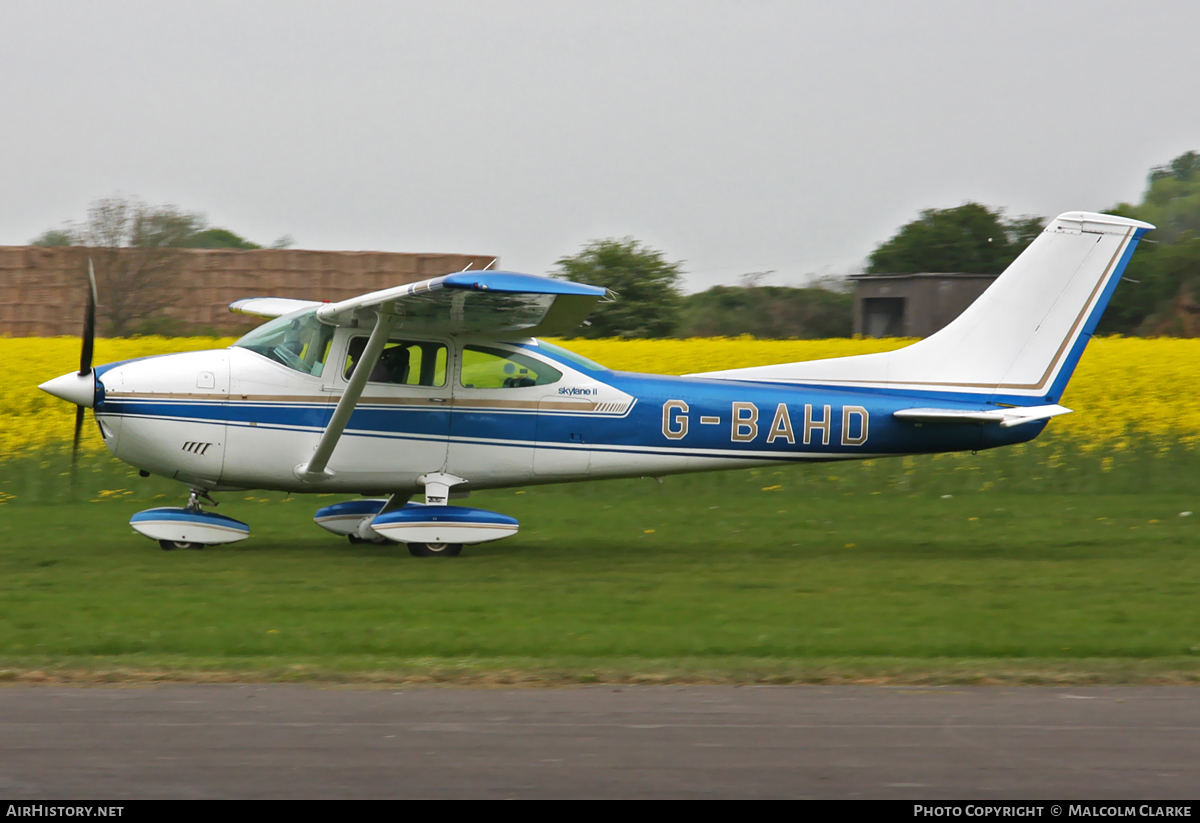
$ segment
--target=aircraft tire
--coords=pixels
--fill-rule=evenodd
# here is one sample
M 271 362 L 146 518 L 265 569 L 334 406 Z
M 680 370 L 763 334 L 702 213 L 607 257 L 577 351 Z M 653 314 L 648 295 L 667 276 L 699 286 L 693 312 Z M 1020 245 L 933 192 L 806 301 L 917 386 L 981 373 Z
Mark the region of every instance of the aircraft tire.
M 194 542 L 182 541 L 160 540 L 159 544 L 163 551 L 171 551 L 179 549 L 190 549 L 199 550 L 204 548 L 205 544 Z
M 369 539 L 365 539 L 355 534 L 346 535 L 352 545 L 368 544 L 381 545 L 388 542 L 385 538 Z
M 415 557 L 455 557 L 459 556 L 463 548 L 463 544 L 446 543 L 408 543 L 407 545 L 410 553 Z

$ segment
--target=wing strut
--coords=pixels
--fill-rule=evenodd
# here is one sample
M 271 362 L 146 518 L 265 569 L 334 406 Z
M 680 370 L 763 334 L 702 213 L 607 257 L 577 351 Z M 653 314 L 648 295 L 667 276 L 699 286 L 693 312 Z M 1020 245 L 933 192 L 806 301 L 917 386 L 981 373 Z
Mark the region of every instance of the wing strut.
M 374 368 L 378 361 L 396 320 L 392 313 L 393 305 L 389 303 L 382 306 L 377 314 L 377 320 L 364 351 L 355 367 L 349 382 L 336 407 L 310 461 L 295 467 L 294 475 L 303 482 L 318 483 L 333 477 L 334 473 L 326 467 Z

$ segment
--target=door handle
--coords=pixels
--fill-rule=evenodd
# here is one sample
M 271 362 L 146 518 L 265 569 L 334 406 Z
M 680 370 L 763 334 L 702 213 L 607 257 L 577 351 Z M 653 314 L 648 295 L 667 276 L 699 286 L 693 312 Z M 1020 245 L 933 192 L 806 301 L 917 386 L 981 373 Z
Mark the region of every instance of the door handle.
M 443 403 L 447 402 L 445 398 L 432 397 L 427 400 L 433 403 Z

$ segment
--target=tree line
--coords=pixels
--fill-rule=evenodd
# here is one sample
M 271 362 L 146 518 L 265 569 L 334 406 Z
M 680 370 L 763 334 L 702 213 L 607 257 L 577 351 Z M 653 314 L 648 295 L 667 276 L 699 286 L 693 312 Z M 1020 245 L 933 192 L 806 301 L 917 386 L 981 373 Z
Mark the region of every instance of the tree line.
M 682 294 L 683 262 L 669 260 L 665 254 L 628 237 L 593 240 L 575 254 L 559 258 L 551 276 L 608 288 L 609 299 L 599 304 L 579 336 L 642 338 L 749 335 L 761 338 L 817 338 L 849 336 L 852 332 L 853 297 L 845 279 L 829 278 L 805 288 L 758 285 L 758 274 L 744 275 L 740 286 L 718 286 L 696 294 Z M 107 198 L 93 203 L 86 222 L 48 231 L 33 241 L 36 246 L 80 245 L 96 248 L 98 277 L 108 300 L 109 333 L 119 336 L 148 329 L 163 330 L 154 320 L 178 297 L 173 275 L 178 269 L 178 248 L 262 248 L 227 229 L 210 227 L 202 214 L 120 198 Z M 1191 150 L 1150 171 L 1139 203 L 1119 203 L 1104 211 L 1151 222 L 1159 228 L 1136 251 L 1098 330 L 1103 334 L 1200 336 L 1200 154 Z M 953 208 L 926 209 L 875 248 L 868 257 L 865 273 L 1001 273 L 1043 229 L 1048 219 L 1034 214 L 1008 218 L 1002 209 L 969 202 Z M 291 237 L 280 238 L 272 247 L 291 246 Z M 140 250 L 135 254 L 111 252 L 118 248 Z
M 120 337 L 135 334 L 172 334 L 181 332 L 163 314 L 164 310 L 178 302 L 182 292 L 178 279 L 183 262 L 179 249 L 258 249 L 262 247 L 224 228 L 210 227 L 203 213 L 185 211 L 171 205 L 151 206 L 135 198 L 111 197 L 94 201 L 88 209 L 87 219 L 83 223 L 68 222 L 59 228 L 46 231 L 32 241 L 32 245 L 46 247 L 83 246 L 92 249 L 89 254 L 94 264 L 107 335 Z M 285 236 L 276 241 L 272 248 L 286 248 L 292 244 L 291 237 Z
M 853 300 L 842 283 L 823 282 L 809 289 L 747 285 L 740 287 L 720 286 L 686 297 L 678 293 L 682 264 L 666 262 L 661 254 L 628 239 L 595 241 L 577 255 L 561 259 L 554 275 L 608 287 L 618 295 L 613 302 L 599 307 L 583 336 L 729 336 L 741 334 L 774 338 L 812 338 L 850 335 Z M 1200 154 L 1192 150 L 1150 170 L 1143 196 L 1137 204 L 1119 203 L 1104 212 L 1148 221 L 1158 227 L 1136 251 L 1097 331 L 1103 334 L 1200 336 Z M 1003 210 L 968 201 L 959 207 L 925 210 L 870 252 L 865 273 L 948 273 L 999 274 L 1040 234 L 1048 219 L 1034 214 L 1008 218 Z
M 1141 200 L 1136 204 L 1119 203 L 1104 212 L 1142 220 L 1158 226 L 1138 247 L 1097 330 L 1102 334 L 1196 336 L 1200 331 L 1200 306 L 1197 288 L 1200 284 L 1200 153 L 1190 151 L 1150 170 Z M 971 202 L 957 208 L 923 211 L 918 219 L 901 228 L 896 235 L 876 248 L 869 258 L 868 273 L 959 272 L 998 274 L 1034 239 L 1048 221 L 1035 215 L 1006 220 L 1002 211 Z
M 700 293 L 685 295 L 680 290 L 684 264 L 668 261 L 662 253 L 631 238 L 594 240 L 575 255 L 561 258 L 551 276 L 608 288 L 609 300 L 598 305 L 589 318 L 589 324 L 577 331 L 579 336 L 590 338 L 620 337 L 640 338 L 737 336 L 747 334 L 761 338 L 805 338 L 846 337 L 852 333 L 853 296 L 836 280 L 805 288 L 752 285 L 752 280 L 741 286 L 717 286 Z

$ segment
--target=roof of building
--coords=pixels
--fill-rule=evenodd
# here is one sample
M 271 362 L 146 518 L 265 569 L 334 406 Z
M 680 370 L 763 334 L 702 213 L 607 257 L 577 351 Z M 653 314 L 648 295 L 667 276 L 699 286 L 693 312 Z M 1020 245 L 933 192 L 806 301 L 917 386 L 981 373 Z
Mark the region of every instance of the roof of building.
M 894 279 L 929 278 L 943 279 L 948 278 L 979 278 L 996 279 L 1000 274 L 989 274 L 954 272 L 942 273 L 935 273 L 924 272 L 920 273 L 866 273 L 850 274 L 848 279 L 855 280 Z

